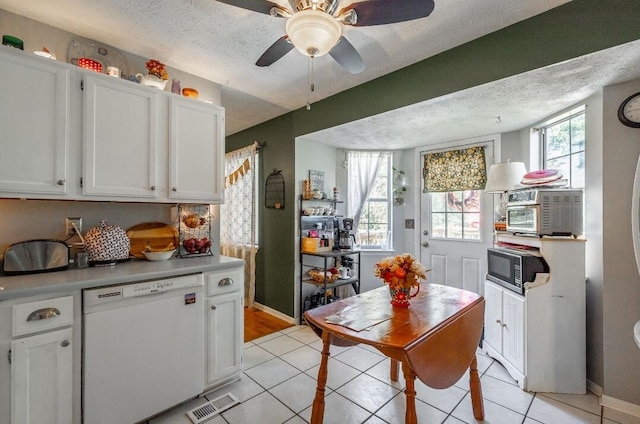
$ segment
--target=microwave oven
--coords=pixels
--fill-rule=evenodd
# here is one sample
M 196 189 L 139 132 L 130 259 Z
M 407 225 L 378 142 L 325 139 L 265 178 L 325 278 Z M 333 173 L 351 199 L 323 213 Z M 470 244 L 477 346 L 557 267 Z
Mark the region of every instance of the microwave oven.
M 524 283 L 534 281 L 537 273 L 549 273 L 549 268 L 544 258 L 535 253 L 524 250 L 504 248 L 491 248 L 487 249 L 488 266 L 487 279 L 502 286 L 520 294 L 524 294 L 525 290 Z
M 577 236 L 583 234 L 583 194 L 581 190 L 573 189 L 545 188 L 520 190 L 508 192 L 506 208 L 506 232 L 536 235 Z

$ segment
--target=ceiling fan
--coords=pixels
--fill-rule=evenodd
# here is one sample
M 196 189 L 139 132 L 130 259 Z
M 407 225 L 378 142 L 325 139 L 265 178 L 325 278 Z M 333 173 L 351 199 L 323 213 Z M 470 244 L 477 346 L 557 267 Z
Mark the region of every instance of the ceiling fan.
M 312 58 L 328 54 L 340 65 L 353 74 L 361 73 L 365 68 L 364 62 L 354 47 L 342 34 L 342 25 L 367 26 L 390 24 L 422 18 L 430 15 L 434 8 L 434 0 L 367 0 L 349 4 L 338 10 L 341 0 L 289 0 L 290 9 L 266 0 L 217 0 L 220 2 L 281 18 L 286 18 L 286 34 L 270 46 L 256 62 L 256 66 L 269 66 L 281 58 L 295 47 L 301 53 Z

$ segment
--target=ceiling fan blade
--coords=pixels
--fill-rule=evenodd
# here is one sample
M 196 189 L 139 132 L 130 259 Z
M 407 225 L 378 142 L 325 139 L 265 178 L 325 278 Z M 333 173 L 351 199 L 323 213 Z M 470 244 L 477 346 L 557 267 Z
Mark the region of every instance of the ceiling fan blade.
M 388 24 L 412 20 L 425 17 L 430 15 L 434 9 L 434 0 L 368 0 L 349 5 L 344 10 L 355 9 L 357 16 L 357 21 L 353 26 L 370 26 Z
M 268 66 L 280 59 L 291 50 L 294 48 L 293 44 L 288 41 L 288 36 L 284 35 L 270 46 L 262 55 L 257 61 L 255 65 L 262 67 Z
M 248 10 L 266 14 L 270 14 L 271 8 L 278 5 L 277 4 L 264 0 L 216 0 L 219 2 L 227 4 Z
M 338 43 L 331 49 L 329 53 L 335 61 L 352 74 L 357 74 L 361 72 L 365 69 L 365 64 L 358 52 L 350 42 L 343 36 L 341 36 Z

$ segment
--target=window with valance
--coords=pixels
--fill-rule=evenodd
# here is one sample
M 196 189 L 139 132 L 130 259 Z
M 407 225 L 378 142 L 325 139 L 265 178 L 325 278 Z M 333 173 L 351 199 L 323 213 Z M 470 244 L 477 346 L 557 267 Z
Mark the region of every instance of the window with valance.
M 424 160 L 423 174 L 424 180 L 424 192 L 442 192 L 468 190 L 479 190 L 484 189 L 486 182 L 486 170 L 485 153 L 483 145 L 461 149 L 432 153 L 425 155 Z

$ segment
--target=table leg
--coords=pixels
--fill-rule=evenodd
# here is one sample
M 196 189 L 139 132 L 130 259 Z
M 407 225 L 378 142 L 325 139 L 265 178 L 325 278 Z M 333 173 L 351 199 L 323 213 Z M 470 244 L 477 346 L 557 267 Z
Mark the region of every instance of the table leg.
M 395 382 L 399 381 L 398 380 L 398 371 L 399 365 L 397 360 L 395 359 L 391 359 L 390 366 L 390 379 Z
M 477 362 L 475 354 L 470 366 L 470 388 L 472 404 L 473 413 L 475 418 L 481 422 L 484 418 L 484 412 L 482 392 L 481 388 L 481 384 L 477 368 Z
M 325 391 L 327 375 L 329 354 L 330 355 L 329 349 L 331 337 L 329 333 L 324 330 L 322 334 L 323 345 L 322 356 L 317 381 L 317 387 L 312 409 L 311 424 L 322 424 L 323 422 L 325 399 Z
M 405 392 L 406 401 L 405 424 L 418 424 L 415 405 L 415 400 L 416 394 L 414 386 L 416 375 L 408 364 L 404 361 L 402 361 L 402 367 L 406 385 Z

